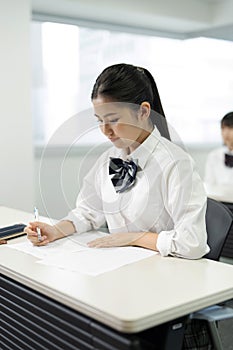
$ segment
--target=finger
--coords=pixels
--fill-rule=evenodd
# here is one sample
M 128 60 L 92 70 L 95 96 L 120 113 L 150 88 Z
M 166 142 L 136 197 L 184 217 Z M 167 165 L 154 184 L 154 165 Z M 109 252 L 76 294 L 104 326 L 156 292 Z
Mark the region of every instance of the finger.
M 31 227 L 33 226 L 27 226 L 24 228 L 24 232 L 29 236 L 35 236 L 37 235 L 37 231 L 36 228 Z
M 33 231 L 28 231 L 26 232 L 27 236 L 28 239 L 32 239 L 36 237 L 37 237 L 37 233 Z
M 33 242 L 38 240 L 38 236 L 36 232 L 32 231 L 28 233 L 27 234 L 27 238 L 31 241 Z
M 31 240 L 33 243 L 35 239 L 38 240 L 38 234 L 37 229 L 38 231 L 38 226 L 35 225 L 34 227 L 29 226 L 24 229 L 24 232 L 27 233 L 27 238 Z M 41 232 L 41 236 L 43 237 L 44 235 L 42 229 Z
M 24 229 L 24 232 L 28 235 L 32 235 L 36 234 L 36 230 L 32 230 L 31 228 L 27 227 Z
M 42 230 L 46 228 L 47 224 L 46 224 L 43 222 L 37 221 L 33 221 L 35 222 L 30 222 L 29 224 L 33 230 L 37 230 L 35 229 L 38 228 L 42 229 Z
M 0 240 L 0 245 L 5 244 L 7 244 L 7 241 L 5 240 Z
M 98 245 L 106 243 L 109 239 L 109 237 L 105 238 L 107 237 L 103 238 L 98 238 L 94 240 L 87 243 L 88 246 L 93 247 L 97 246 Z
M 31 240 L 32 244 L 35 246 L 43 246 L 48 244 L 49 242 L 49 238 L 48 240 L 47 236 L 43 236 L 39 242 L 38 238 L 35 240 Z

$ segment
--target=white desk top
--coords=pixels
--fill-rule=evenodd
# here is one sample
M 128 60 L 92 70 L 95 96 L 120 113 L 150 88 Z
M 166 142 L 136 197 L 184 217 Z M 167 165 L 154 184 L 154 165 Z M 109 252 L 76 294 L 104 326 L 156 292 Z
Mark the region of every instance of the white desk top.
M 36 263 L 36 257 L 11 249 L 5 245 L 0 245 L 0 272 L 7 276 L 56 300 L 119 331 L 132 333 L 140 331 L 176 318 L 210 305 L 233 298 L 233 266 L 205 259 L 195 260 L 188 260 L 169 257 L 164 258 L 159 255 L 154 256 L 95 277 L 67 271 Z M 11 209 L 0 207 L 0 226 L 9 225 L 21 221 L 32 220 L 31 215 Z M 22 241 L 26 237 L 21 237 L 7 242 L 11 244 Z
M 233 203 L 233 187 L 231 188 L 230 186 L 226 185 L 212 185 L 205 183 L 205 187 L 208 197 L 212 198 L 218 201 L 230 203 Z

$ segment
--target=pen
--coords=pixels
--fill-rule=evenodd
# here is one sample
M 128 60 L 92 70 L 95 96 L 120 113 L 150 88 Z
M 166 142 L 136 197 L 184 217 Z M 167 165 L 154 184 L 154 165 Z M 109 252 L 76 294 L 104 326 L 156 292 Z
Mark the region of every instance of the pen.
M 37 208 L 35 206 L 34 210 L 35 220 L 38 221 L 39 221 L 39 213 Z M 37 233 L 38 241 L 41 241 L 42 240 L 41 231 L 39 227 L 37 227 Z

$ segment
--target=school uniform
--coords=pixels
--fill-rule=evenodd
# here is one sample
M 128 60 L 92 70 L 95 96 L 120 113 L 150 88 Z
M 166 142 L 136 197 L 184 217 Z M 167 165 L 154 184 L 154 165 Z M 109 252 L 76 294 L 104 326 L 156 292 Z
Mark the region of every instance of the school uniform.
M 225 146 L 214 150 L 208 155 L 206 164 L 205 175 L 205 181 L 207 184 L 214 185 L 226 185 L 233 186 L 233 151 L 231 151 Z
M 162 256 L 170 255 L 180 257 L 194 259 L 199 258 L 209 252 L 205 222 L 206 204 L 207 199 L 202 182 L 197 172 L 192 158 L 181 148 L 161 136 L 156 127 L 146 140 L 137 148 L 131 154 L 127 155 L 126 150 L 112 147 L 102 154 L 90 171 L 84 179 L 82 188 L 78 196 L 75 209 L 71 211 L 65 219 L 72 221 L 76 229 L 80 233 L 98 228 L 107 223 L 109 233 L 126 232 L 153 232 L 158 233 L 157 248 Z M 112 181 L 113 176 L 109 174 L 109 163 L 111 158 L 119 158 L 136 162 L 138 167 L 134 184 L 125 191 L 117 193 Z

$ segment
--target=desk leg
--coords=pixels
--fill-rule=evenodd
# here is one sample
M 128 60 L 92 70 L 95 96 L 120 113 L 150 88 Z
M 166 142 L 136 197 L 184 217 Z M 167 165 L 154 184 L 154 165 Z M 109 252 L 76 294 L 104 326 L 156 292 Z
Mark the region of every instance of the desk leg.
M 172 321 L 174 322 L 169 323 L 168 327 L 165 341 L 164 350 L 167 350 L 171 349 L 176 350 L 181 350 L 183 345 L 184 335 L 185 328 L 187 317 L 182 317 L 182 318 Z

